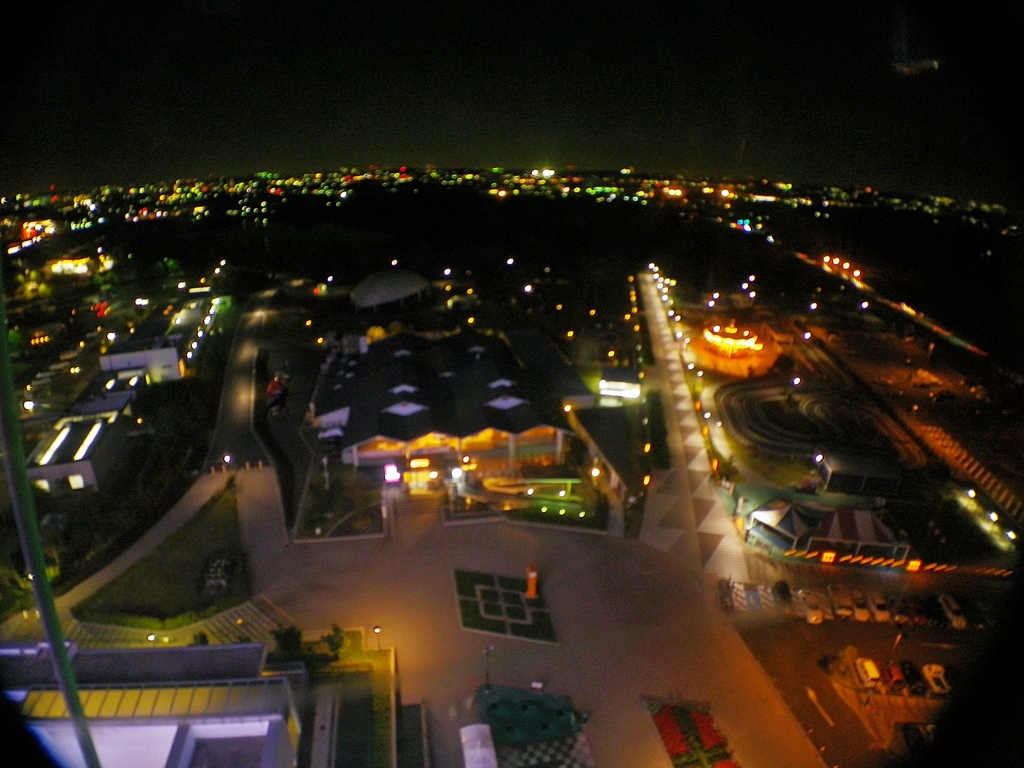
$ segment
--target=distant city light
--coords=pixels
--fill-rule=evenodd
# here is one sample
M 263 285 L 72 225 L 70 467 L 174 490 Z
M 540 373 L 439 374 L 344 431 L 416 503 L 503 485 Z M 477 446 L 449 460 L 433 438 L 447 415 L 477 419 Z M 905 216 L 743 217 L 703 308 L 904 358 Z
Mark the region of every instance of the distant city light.
M 510 257 L 506 259 L 506 265 L 510 266 L 514 265 L 514 258 Z
M 391 262 L 391 266 L 396 266 L 398 265 L 398 261 L 397 259 L 393 259 Z

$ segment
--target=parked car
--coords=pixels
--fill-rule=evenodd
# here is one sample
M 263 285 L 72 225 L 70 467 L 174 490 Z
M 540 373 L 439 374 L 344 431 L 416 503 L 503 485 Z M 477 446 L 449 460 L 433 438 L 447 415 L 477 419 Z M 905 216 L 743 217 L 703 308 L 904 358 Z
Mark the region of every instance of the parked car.
M 937 601 L 949 623 L 955 629 L 961 630 L 967 628 L 967 621 L 958 603 L 951 595 L 945 594 L 940 594 Z
M 928 689 L 928 686 L 921 671 L 913 661 L 905 660 L 900 662 L 899 666 L 902 673 L 907 684 L 907 688 L 911 694 L 919 696 L 925 695 Z
M 849 593 L 844 587 L 835 585 L 828 585 L 827 590 L 828 594 L 835 616 L 839 618 L 848 618 L 853 616 L 854 612 L 854 606 L 853 601 Z
M 906 597 L 904 600 L 904 609 L 910 620 L 910 623 L 915 626 L 931 626 L 932 622 L 926 610 L 924 601 L 916 597 Z
M 943 666 L 938 664 L 927 664 L 922 667 L 922 672 L 927 683 L 931 694 L 937 696 L 948 696 L 952 689 L 945 676 L 945 670 Z
M 804 605 L 808 605 L 813 604 L 820 610 L 823 620 L 828 621 L 833 620 L 835 616 L 829 600 L 824 594 L 815 590 L 807 589 L 800 589 L 797 594 Z
M 793 603 L 803 615 L 808 624 L 814 625 L 823 623 L 825 616 L 822 606 L 824 605 L 825 601 L 822 595 L 812 590 L 805 590 L 797 591 L 796 601 Z
M 910 617 L 906 612 L 903 600 L 898 596 L 890 594 L 887 598 L 887 603 L 890 609 L 890 613 L 892 622 L 898 625 L 904 625 L 910 623 Z
M 944 610 L 940 604 L 938 598 L 932 594 L 923 599 L 922 603 L 925 614 L 929 620 L 929 625 L 933 627 L 949 627 L 949 621 Z
M 891 622 L 892 618 L 888 603 L 883 596 L 877 593 L 869 593 L 867 597 L 868 608 L 874 621 L 882 623 L 886 623 Z
M 853 590 L 850 596 L 853 603 L 853 618 L 859 622 L 867 622 L 871 620 L 871 614 L 867 599 L 863 593 L 857 590 Z
M 980 629 L 984 629 L 990 626 L 990 619 L 984 605 L 971 599 L 960 597 L 958 600 L 960 608 L 969 627 Z
M 901 693 L 905 694 L 909 693 L 907 681 L 899 665 L 895 663 L 889 663 L 882 669 L 882 683 L 886 690 L 892 693 Z
M 860 657 L 856 659 L 854 668 L 857 679 L 861 686 L 868 688 L 875 688 L 881 679 L 881 675 L 877 665 L 872 659 L 864 657 Z

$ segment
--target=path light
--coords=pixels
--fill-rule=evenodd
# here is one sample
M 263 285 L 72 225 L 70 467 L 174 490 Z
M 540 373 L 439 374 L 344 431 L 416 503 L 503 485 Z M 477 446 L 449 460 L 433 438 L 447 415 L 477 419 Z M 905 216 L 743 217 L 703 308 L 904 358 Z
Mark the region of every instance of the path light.
M 230 464 L 232 460 L 232 456 L 231 455 L 226 453 L 222 456 L 224 464 Z
M 380 635 L 382 628 L 378 625 L 373 626 L 373 631 L 376 636 L 377 646 L 377 650 L 381 652 Z

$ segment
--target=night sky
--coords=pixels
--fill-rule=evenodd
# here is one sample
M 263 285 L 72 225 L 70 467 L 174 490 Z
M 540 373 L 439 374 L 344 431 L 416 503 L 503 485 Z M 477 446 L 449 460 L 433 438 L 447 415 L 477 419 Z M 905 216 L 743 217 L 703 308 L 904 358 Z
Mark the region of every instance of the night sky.
M 287 173 L 378 165 L 620 168 L 700 175 L 756 176 L 798 182 L 846 185 L 858 182 L 888 190 L 944 194 L 1019 205 L 1020 169 L 1011 153 L 1016 133 L 997 94 L 1002 86 L 1019 93 L 1019 84 L 1008 70 L 1022 11 L 973 5 L 941 18 L 907 15 L 909 57 L 942 59 L 940 69 L 903 79 L 890 66 L 896 20 L 889 4 L 678 2 L 670 6 L 620 3 L 609 13 L 602 4 L 549 3 L 543 11 L 522 3 L 418 3 L 413 10 L 382 2 L 269 3 L 234 0 L 187 0 L 161 3 L 65 3 L 20 26 L 8 52 L 5 105 L 0 122 L 0 192 L 84 189 L 100 183 L 140 183 L 181 177 L 242 174 L 265 170 Z

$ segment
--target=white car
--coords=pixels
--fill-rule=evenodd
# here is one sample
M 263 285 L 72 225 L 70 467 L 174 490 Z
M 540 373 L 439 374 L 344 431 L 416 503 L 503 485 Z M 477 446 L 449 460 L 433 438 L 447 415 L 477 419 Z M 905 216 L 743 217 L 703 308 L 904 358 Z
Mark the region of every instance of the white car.
M 822 607 L 825 602 L 823 596 L 811 590 L 799 590 L 797 593 L 797 606 L 802 613 L 808 624 L 814 625 L 823 623 L 825 616 Z
M 810 589 L 802 589 L 797 592 L 803 606 L 814 604 L 820 610 L 823 620 L 828 621 L 834 620 L 835 616 L 828 598 L 820 592 Z
M 953 628 L 958 630 L 967 628 L 967 621 L 959 605 L 953 597 L 947 594 L 943 594 L 938 597 L 938 603 L 950 624 Z
M 888 603 L 883 596 L 877 593 L 869 593 L 867 597 L 868 608 L 874 621 L 882 623 L 886 623 L 891 622 L 892 618 Z
M 869 610 L 868 601 L 862 592 L 854 590 L 851 595 L 851 599 L 853 604 L 853 618 L 859 622 L 867 622 L 871 620 L 871 613 Z
M 849 594 L 844 587 L 833 585 L 829 585 L 827 589 L 835 615 L 839 618 L 848 618 L 853 616 L 854 612 L 854 606 L 853 601 Z
M 937 696 L 948 696 L 952 689 L 945 676 L 945 670 L 943 666 L 938 664 L 927 664 L 922 666 L 922 673 L 928 685 L 930 694 Z

